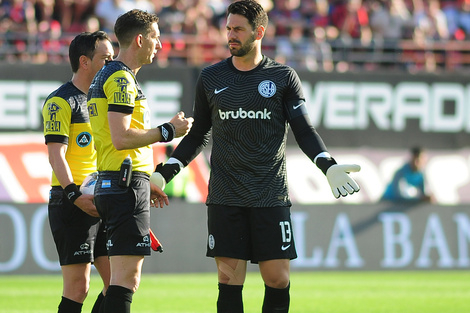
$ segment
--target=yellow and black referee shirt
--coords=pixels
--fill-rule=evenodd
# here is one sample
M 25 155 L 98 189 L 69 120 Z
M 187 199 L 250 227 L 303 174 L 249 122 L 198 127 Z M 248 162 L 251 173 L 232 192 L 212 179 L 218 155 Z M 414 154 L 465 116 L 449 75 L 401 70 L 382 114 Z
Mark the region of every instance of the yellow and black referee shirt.
M 93 140 L 91 127 L 86 106 L 86 94 L 81 91 L 77 88 L 69 81 L 50 94 L 46 100 L 42 110 L 44 125 L 45 144 L 52 142 L 62 143 L 68 145 L 66 153 L 66 159 L 73 175 L 74 182 L 78 185 L 82 183 L 85 177 L 96 170 L 96 153 Z M 61 186 L 58 181 L 54 172 L 52 174 L 52 186 Z
M 88 110 L 95 139 L 95 143 L 98 155 L 97 160 L 97 165 L 98 171 L 119 171 L 122 162 L 129 154 L 133 162 L 133 171 L 147 172 L 150 176 L 154 169 L 153 160 L 153 151 L 150 145 L 139 148 L 126 150 L 117 150 L 114 146 L 112 142 L 108 121 L 108 111 L 119 112 L 126 114 L 132 114 L 131 123 L 130 127 L 138 129 L 150 129 L 150 113 L 145 96 L 134 75 L 126 65 L 118 61 L 111 61 L 100 70 L 94 78 L 89 90 L 88 97 Z

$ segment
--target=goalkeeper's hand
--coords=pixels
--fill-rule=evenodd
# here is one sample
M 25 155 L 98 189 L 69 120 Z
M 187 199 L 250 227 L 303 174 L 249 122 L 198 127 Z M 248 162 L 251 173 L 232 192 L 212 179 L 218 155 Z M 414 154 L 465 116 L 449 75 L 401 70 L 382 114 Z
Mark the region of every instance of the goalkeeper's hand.
M 151 178 L 151 182 L 155 184 L 163 190 L 165 188 L 166 184 L 170 182 L 181 170 L 182 169 L 182 165 L 179 161 L 174 163 L 170 163 L 173 161 L 168 160 L 170 161 L 165 164 L 161 163 L 157 165 L 157 166 L 154 173 L 152 174 Z
M 351 172 L 357 172 L 361 169 L 359 165 L 353 164 L 349 164 L 341 165 L 335 164 L 328 168 L 326 175 L 328 181 L 331 189 L 335 198 L 339 198 L 341 196 L 345 197 L 349 194 L 352 194 L 359 191 L 360 188 L 356 181 L 348 174 Z
M 349 172 L 356 172 L 360 171 L 360 166 L 355 164 L 338 165 L 334 159 L 329 154 L 325 154 L 325 157 L 319 157 L 315 160 L 316 164 L 322 171 L 326 176 L 329 183 L 331 189 L 335 198 L 344 197 L 360 190 L 359 186 L 354 179 L 349 176 Z

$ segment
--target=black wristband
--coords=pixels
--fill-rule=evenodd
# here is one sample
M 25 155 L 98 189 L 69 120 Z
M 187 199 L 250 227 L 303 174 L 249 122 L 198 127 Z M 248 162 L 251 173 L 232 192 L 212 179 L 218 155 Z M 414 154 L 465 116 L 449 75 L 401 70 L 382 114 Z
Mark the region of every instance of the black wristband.
M 326 175 L 327 170 L 333 165 L 337 164 L 337 163 L 334 158 L 330 157 L 328 158 L 322 157 L 318 157 L 316 161 L 316 164 L 318 168 L 322 170 L 322 172 Z
M 173 140 L 175 135 L 175 128 L 173 124 L 168 122 L 158 126 L 157 128 L 160 130 L 162 138 L 164 139 L 159 142 L 169 142 Z
M 75 183 L 72 183 L 70 184 L 64 188 L 64 192 L 70 202 L 73 204 L 77 198 L 81 196 L 82 194 Z

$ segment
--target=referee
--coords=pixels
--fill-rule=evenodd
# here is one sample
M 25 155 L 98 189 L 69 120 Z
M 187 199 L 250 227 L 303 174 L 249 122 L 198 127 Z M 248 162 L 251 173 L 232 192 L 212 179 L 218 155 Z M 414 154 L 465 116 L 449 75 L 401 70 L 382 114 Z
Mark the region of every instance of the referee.
M 156 142 L 169 142 L 174 138 L 186 135 L 192 124 L 192 118 L 184 118 L 184 114 L 180 112 L 168 122 L 154 128 L 150 128 L 150 112 L 146 97 L 136 78 L 137 73 L 144 64 L 151 64 L 158 51 L 162 48 L 157 15 L 135 9 L 122 14 L 116 21 L 114 31 L 119 43 L 119 53 L 115 60 L 109 62 L 96 74 L 88 94 L 88 108 L 97 150 L 97 166 L 99 174 L 95 191 L 95 201 L 97 209 L 106 224 L 108 238 L 107 245 L 111 268 L 111 279 L 104 303 L 104 313 L 129 313 L 133 296 L 139 286 L 144 256 L 150 254 L 150 239 L 149 235 L 151 199 L 154 206 L 168 205 L 168 198 L 161 189 L 149 182 L 150 176 L 154 169 L 152 144 Z M 132 160 L 132 168 L 123 161 L 128 158 Z
M 88 293 L 90 279 L 91 263 L 96 267 L 104 283 L 104 287 L 95 303 L 92 313 L 97 313 L 103 300 L 104 295 L 109 284 L 109 264 L 106 248 L 106 234 L 94 204 L 92 195 L 81 195 L 78 187 L 89 174 L 96 171 L 96 155 L 87 108 L 87 94 L 91 81 L 98 70 L 102 68 L 107 60 L 112 60 L 114 52 L 110 39 L 105 32 L 99 31 L 92 33 L 81 33 L 72 40 L 69 49 L 69 58 L 73 73 L 72 79 L 58 88 L 48 96 L 42 110 L 45 140 L 52 169 L 52 184 L 48 207 L 49 222 L 59 256 L 63 279 L 63 292 L 58 313 L 81 313 L 82 305 Z
M 232 3 L 228 8 L 226 30 L 231 57 L 202 70 L 197 83 L 194 110 L 194 124 L 190 132 L 181 142 L 165 165 L 158 165 L 156 170 L 169 182 L 183 167 L 187 166 L 208 143 L 211 131 L 213 142 L 210 160 L 211 168 L 207 201 L 208 211 L 208 227 L 207 256 L 215 258 L 218 271 L 218 289 L 217 312 L 243 312 L 242 290 L 245 279 L 248 260 L 259 265 L 259 269 L 265 284 L 265 293 L 262 312 L 288 312 L 290 300 L 289 290 L 290 284 L 289 260 L 297 258 L 290 215 L 291 202 L 288 195 L 285 152 L 287 131 L 290 126 L 301 149 L 325 174 L 336 198 L 359 191 L 359 186 L 347 173 L 359 171 L 359 165 L 338 165 L 328 152 L 324 143 L 309 121 L 299 77 L 292 68 L 282 65 L 263 55 L 261 51 L 261 42 L 267 28 L 268 20 L 267 14 L 257 2 L 252 0 L 243 0 Z

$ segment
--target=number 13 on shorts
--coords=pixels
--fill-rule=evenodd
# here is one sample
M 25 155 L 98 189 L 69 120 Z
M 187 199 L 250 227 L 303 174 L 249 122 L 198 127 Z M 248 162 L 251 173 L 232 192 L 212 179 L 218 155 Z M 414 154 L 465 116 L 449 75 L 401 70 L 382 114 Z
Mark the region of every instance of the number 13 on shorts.
M 281 229 L 282 239 L 283 243 L 290 243 L 292 239 L 292 237 L 291 226 L 290 221 L 281 221 L 280 220 L 279 225 Z

